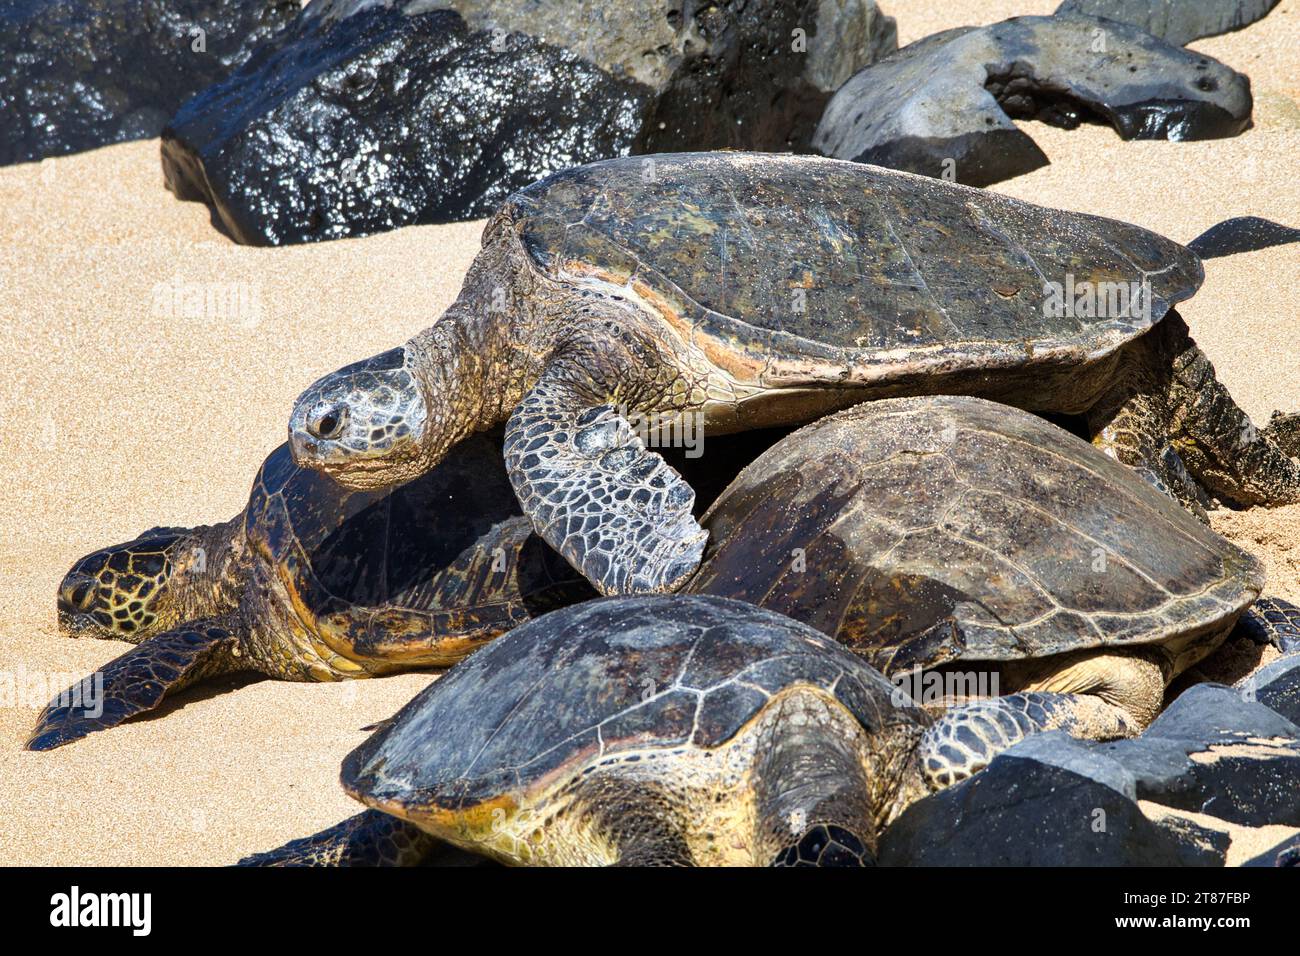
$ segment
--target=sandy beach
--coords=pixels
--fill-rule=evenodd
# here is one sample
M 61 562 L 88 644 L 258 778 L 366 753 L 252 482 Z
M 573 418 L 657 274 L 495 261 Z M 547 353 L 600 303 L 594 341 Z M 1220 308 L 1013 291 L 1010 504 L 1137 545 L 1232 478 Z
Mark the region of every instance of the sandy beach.
M 432 678 L 421 674 L 343 683 L 228 682 L 185 695 L 158 714 L 46 754 L 24 753 L 21 745 L 45 699 L 128 649 L 125 644 L 64 639 L 57 630 L 54 605 L 56 585 L 76 557 L 154 526 L 213 523 L 241 510 L 260 461 L 281 441 L 294 396 L 323 373 L 396 344 L 430 324 L 453 299 L 478 246 L 482 222 L 416 227 L 363 239 L 272 249 L 236 246 L 214 228 L 204 205 L 179 202 L 163 187 L 156 139 L 0 170 L 0 231 L 7 242 L 0 277 L 0 485 L 0 671 L 14 673 L 20 696 L 0 711 L 0 803 L 7 815 L 0 862 L 11 864 L 224 864 L 334 823 L 359 810 L 336 785 L 340 759 L 368 735 L 362 728 L 388 716 Z M 1252 214 L 1300 227 L 1300 69 L 1300 0 L 1284 0 L 1268 17 L 1245 30 L 1192 45 L 1250 76 L 1255 98 L 1254 126 L 1237 138 L 1193 143 L 1123 142 L 1107 127 L 1065 131 L 1024 123 L 1053 164 L 992 188 L 1032 202 L 1129 220 L 1185 242 L 1223 219 Z M 1262 425 L 1274 408 L 1300 409 L 1300 245 L 1208 261 L 1203 290 L 1180 310 L 1237 400 Z M 1215 527 L 1263 558 L 1273 591 L 1300 603 L 1300 505 L 1278 510 L 1215 514 Z M 881 0 L 905 43 L 950 27 L 1054 10 L 1059 0 Z M 224 285 L 234 306 L 219 316 L 186 314 L 173 290 L 196 283 Z M 1256 843 L 1248 833 L 1235 842 L 1229 862 L 1240 861 Z M 1287 835 L 1272 827 L 1260 850 Z

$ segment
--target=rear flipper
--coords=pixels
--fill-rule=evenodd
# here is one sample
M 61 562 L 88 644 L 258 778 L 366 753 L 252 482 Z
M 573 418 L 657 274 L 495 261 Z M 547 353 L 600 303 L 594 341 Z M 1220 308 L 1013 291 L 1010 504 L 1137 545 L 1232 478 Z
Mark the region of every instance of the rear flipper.
M 213 618 L 178 628 L 148 639 L 55 698 L 41 714 L 26 746 L 27 750 L 46 751 L 119 724 L 132 717 L 157 708 L 166 696 L 216 675 L 250 669 L 239 655 L 239 641 L 230 618 Z
M 529 518 L 521 516 L 496 524 L 433 577 L 404 590 L 393 605 L 378 611 L 370 607 L 358 607 L 329 623 L 340 642 L 353 640 L 356 651 L 373 661 L 388 661 L 392 668 L 441 667 L 455 664 L 483 645 L 546 611 L 597 596 L 584 577 L 535 535 Z
M 1060 730 L 1085 739 L 1102 740 L 1133 736 L 1142 729 L 1142 724 L 1124 709 L 1092 695 L 1034 691 L 966 703 L 951 708 L 922 736 L 920 758 L 928 786 L 936 790 L 960 782 L 986 767 L 995 756 L 1034 733 L 1049 730 Z
M 319 833 L 292 841 L 274 850 L 251 855 L 239 861 L 238 866 L 257 867 L 399 867 L 427 865 L 463 866 L 484 864 L 486 860 L 438 840 L 411 824 L 377 810 L 367 810 Z
M 1289 427 L 1284 423 L 1259 431 L 1216 376 L 1212 363 L 1192 340 L 1181 317 L 1170 312 L 1155 332 L 1165 331 L 1154 347 L 1163 347 L 1172 368 L 1166 399 L 1170 415 L 1171 437 L 1184 463 L 1200 483 L 1221 498 L 1245 506 L 1260 505 L 1269 507 L 1300 502 L 1300 464 L 1273 440 L 1275 435 L 1284 435 Z
M 1100 401 L 1087 413 L 1094 446 L 1128 467 L 1163 494 L 1173 498 L 1208 525 L 1207 509 L 1211 506 L 1210 498 L 1191 476 L 1170 441 L 1169 415 L 1164 396 L 1167 385 L 1143 360 L 1127 365 Z
M 1300 608 L 1286 600 L 1274 597 L 1259 598 L 1239 619 L 1236 630 L 1258 643 L 1272 645 L 1284 654 L 1300 653 Z
M 1274 411 L 1267 426 L 1263 430 L 1263 435 L 1274 443 L 1284 452 L 1292 458 L 1300 457 L 1300 413 L 1284 413 L 1280 411 Z
M 1133 342 L 1121 355 L 1122 363 L 1110 387 L 1087 413 L 1094 444 L 1172 496 L 1204 521 L 1209 492 L 1235 504 L 1273 506 L 1300 502 L 1300 465 L 1287 451 L 1299 444 L 1300 422 L 1287 415 L 1276 419 L 1266 430 L 1258 430 L 1216 376 L 1213 365 L 1191 338 L 1184 320 L 1172 310 L 1151 331 Z

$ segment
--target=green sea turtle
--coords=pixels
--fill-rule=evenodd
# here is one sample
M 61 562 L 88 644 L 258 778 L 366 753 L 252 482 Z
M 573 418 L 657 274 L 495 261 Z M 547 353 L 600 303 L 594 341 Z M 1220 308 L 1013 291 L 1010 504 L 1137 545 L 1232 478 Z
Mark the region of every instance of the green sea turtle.
M 534 528 L 605 594 L 677 589 L 697 569 L 706 534 L 692 515 L 693 491 L 637 434 L 645 420 L 695 420 L 710 434 L 803 422 L 868 399 L 925 393 L 970 393 L 1040 412 L 1083 416 L 1094 443 L 1197 511 L 1211 493 L 1245 506 L 1300 501 L 1300 467 L 1239 409 L 1171 306 L 1195 293 L 1204 277 L 1200 259 L 1186 247 L 1131 224 L 1036 205 L 930 178 L 827 158 L 725 152 L 619 158 L 557 173 L 513 195 L 489 223 L 459 297 L 437 323 L 399 348 L 325 376 L 299 396 L 288 425 L 295 459 L 361 489 L 403 481 L 433 466 L 463 436 L 506 420 L 505 453 L 511 481 Z
M 140 645 L 103 668 L 101 691 L 88 679 L 62 695 L 41 714 L 28 746 L 47 750 L 160 706 L 165 697 L 204 680 L 227 673 L 254 672 L 282 679 L 327 681 L 448 665 L 537 613 L 595 595 L 586 581 L 536 535 L 520 510 L 501 461 L 499 430 L 467 438 L 434 470 L 393 490 L 352 491 L 311 469 L 297 467 L 283 444 L 268 457 L 256 477 L 246 510 L 226 523 L 195 528 L 153 528 L 129 542 L 93 552 L 78 561 L 60 584 L 57 604 L 60 627 L 68 635 L 120 639 Z M 707 460 L 690 448 L 667 452 L 708 504 L 740 470 L 782 433 L 753 432 L 716 439 Z
M 1256 601 L 1265 582 L 1262 564 L 1090 444 L 1033 414 L 965 395 L 872 401 L 826 417 L 784 438 L 746 467 L 701 519 L 711 538 L 701 567 L 685 589 L 755 602 L 831 634 L 922 700 L 1002 694 L 969 709 L 965 721 L 951 723 L 950 753 L 927 768 L 938 785 L 968 776 L 1026 734 L 1054 728 L 1096 740 L 1138 734 L 1159 713 L 1169 682 L 1218 648 L 1242 617 L 1243 632 L 1287 650 L 1300 630 L 1281 599 Z
M 32 750 L 48 750 L 158 707 L 169 694 L 222 673 L 255 672 L 286 680 L 332 681 L 449 664 L 536 613 L 594 594 L 570 566 L 531 533 L 504 473 L 497 436 L 484 433 L 462 443 L 437 468 L 398 488 L 365 492 L 347 490 L 320 473 L 295 466 L 286 445 L 274 450 L 257 473 L 246 510 L 226 523 L 189 529 L 154 528 L 134 540 L 87 555 L 63 578 L 58 601 L 60 624 L 68 634 L 139 641 L 135 648 L 103 667 L 101 691 L 89 679 L 53 701 L 40 716 L 27 745 Z
M 600 599 L 563 609 L 528 623 L 468 658 L 426 689 L 345 760 L 341 777 L 346 792 L 373 809 L 330 830 L 245 861 L 252 864 L 409 864 L 424 861 L 446 843 L 509 863 L 543 865 L 861 865 L 871 862 L 878 831 L 908 803 L 927 792 L 919 768 L 918 745 L 931 720 L 861 659 L 808 626 L 751 605 L 719 598 L 674 595 Z

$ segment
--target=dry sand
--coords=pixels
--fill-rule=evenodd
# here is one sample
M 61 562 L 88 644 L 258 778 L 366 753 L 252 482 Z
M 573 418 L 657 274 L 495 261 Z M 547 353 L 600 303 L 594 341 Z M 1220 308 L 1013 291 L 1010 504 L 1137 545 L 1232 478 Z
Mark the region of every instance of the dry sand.
M 338 821 L 357 809 L 336 785 L 339 760 L 367 735 L 360 729 L 390 714 L 431 679 L 422 675 L 328 685 L 259 681 L 235 690 L 191 694 L 165 712 L 43 755 L 23 753 L 21 745 L 43 699 L 127 649 L 124 644 L 65 640 L 57 632 L 52 598 L 61 574 L 83 553 L 158 524 L 189 525 L 223 519 L 239 511 L 261 458 L 283 438 L 289 403 L 317 375 L 397 343 L 431 322 L 452 299 L 476 248 L 481 223 L 413 228 L 360 240 L 278 249 L 236 247 L 213 229 L 203 205 L 177 202 L 162 186 L 156 140 L 0 170 L 0 232 L 6 243 L 0 278 L 0 485 L 0 670 L 50 682 L 30 700 L 0 709 L 0 802 L 6 821 L 0 862 L 38 864 L 224 864 Z M 1300 190 L 1293 179 L 1300 145 L 1300 0 L 1284 0 L 1268 18 L 1244 31 L 1195 45 L 1252 76 L 1257 125 L 1238 138 L 1204 143 L 1123 143 L 1108 129 L 1057 130 L 1026 123 L 1054 164 L 998 189 L 1036 202 L 1128 219 L 1186 242 L 1221 219 L 1250 213 L 1300 226 Z M 1275 407 L 1300 408 L 1297 246 L 1211 261 L 1203 290 L 1183 312 L 1237 399 L 1260 421 Z M 1218 526 L 1267 560 L 1273 589 L 1300 601 L 1300 554 L 1291 543 L 1300 525 L 1300 508 L 1218 517 Z M 905 43 L 947 27 L 1050 11 L 1058 0 L 886 2 Z M 259 307 L 232 319 L 169 317 L 155 300 L 155 285 L 171 281 L 243 283 Z

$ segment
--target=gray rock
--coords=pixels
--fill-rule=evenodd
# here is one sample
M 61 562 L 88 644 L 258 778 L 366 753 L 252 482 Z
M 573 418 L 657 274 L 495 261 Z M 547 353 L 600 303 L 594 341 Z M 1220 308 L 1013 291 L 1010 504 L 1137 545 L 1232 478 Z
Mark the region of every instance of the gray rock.
M 1276 6 L 1278 0 L 1065 0 L 1057 10 L 1057 14 L 1075 13 L 1106 18 L 1134 25 L 1172 44 L 1181 46 L 1199 38 L 1217 35 L 1239 29 L 1262 18 Z
M 1021 752 L 1030 740 L 995 758 L 987 769 L 966 781 L 912 804 L 881 836 L 878 857 L 880 865 L 997 866 L 1183 865 L 1191 860 L 1214 864 L 1215 854 L 1183 849 L 1176 834 L 1147 820 L 1129 794 L 1094 779 L 1094 773 L 1125 788 L 1133 784 L 1122 767 L 1061 734 L 1044 734 Z
M 1233 689 L 1220 684 L 1204 683 L 1191 687 L 1171 703 L 1147 729 L 1140 740 L 1163 739 L 1200 742 L 1206 745 L 1234 737 L 1279 738 L 1300 741 L 1300 727 L 1263 705 L 1247 699 Z
M 1208 814 L 1230 822 L 1251 826 L 1274 824 L 1300 826 L 1300 728 L 1261 703 L 1244 700 L 1238 692 L 1221 685 L 1199 684 L 1179 696 L 1140 738 L 1090 745 L 1122 766 L 1135 778 L 1137 798 L 1179 809 Z
M 452 221 L 486 216 L 510 193 L 553 171 L 617 155 L 728 147 L 767 150 L 804 149 L 834 86 L 896 43 L 893 23 L 868 0 L 726 0 L 701 6 L 676 0 L 560 0 L 540 5 L 533 0 L 314 0 L 289 30 L 236 73 L 185 104 L 164 133 L 163 164 L 168 185 L 182 198 L 207 201 L 232 237 L 249 244 L 278 244 L 357 236 L 415 223 Z
M 1187 140 L 1235 135 L 1248 125 L 1252 106 L 1249 79 L 1211 58 L 1182 50 L 1127 24 L 1076 16 L 1019 17 L 985 27 L 950 30 L 921 40 L 854 75 L 831 99 L 813 137 L 813 147 L 825 155 L 897 168 L 974 185 L 987 185 L 1046 165 L 1046 156 L 1012 120 L 1033 118 L 1071 129 L 1087 118 L 1110 123 L 1123 138 Z
M 1232 840 L 1229 833 L 1200 825 L 1189 819 L 1171 813 L 1153 822 L 1177 842 L 1183 865 L 1191 866 L 1224 866 Z
M 1300 833 L 1287 839 L 1265 852 L 1243 863 L 1243 867 L 1300 867 Z
M 157 136 L 170 116 L 188 97 L 222 78 L 247 60 L 254 47 L 283 29 L 298 12 L 297 0 L 5 0 L 0 18 L 0 139 L 0 166 L 94 148 L 122 141 Z
M 1275 712 L 1293 724 L 1300 725 L 1300 655 L 1285 657 L 1274 661 L 1238 683 L 1237 690 L 1248 699 L 1252 699 Z

